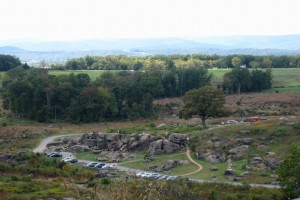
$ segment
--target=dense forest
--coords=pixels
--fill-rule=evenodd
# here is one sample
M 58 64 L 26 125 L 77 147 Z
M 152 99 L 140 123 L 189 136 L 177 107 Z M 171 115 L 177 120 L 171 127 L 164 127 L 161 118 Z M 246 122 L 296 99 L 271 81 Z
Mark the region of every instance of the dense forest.
M 194 55 L 158 55 L 141 57 L 129 56 L 87 56 L 68 60 L 65 64 L 56 64 L 51 66 L 52 69 L 63 70 L 135 70 L 135 71 L 158 67 L 162 69 L 180 68 L 189 66 L 191 63 L 195 63 L 199 66 L 207 68 L 232 68 L 242 66 L 249 68 L 300 68 L 300 56 L 264 56 L 242 55 L 219 56 L 217 55 L 206 55 L 196 54 Z
M 20 62 L 16 62 L 2 79 L 1 95 L 4 108 L 9 109 L 16 115 L 22 117 L 40 121 L 53 121 L 60 120 L 76 122 L 94 122 L 108 120 L 146 118 L 152 116 L 155 112 L 153 105 L 153 99 L 172 97 L 180 97 L 190 90 L 200 88 L 211 83 L 212 75 L 208 71 L 209 67 L 204 64 L 209 63 L 213 57 L 209 56 L 200 56 L 196 58 L 183 57 L 179 60 L 175 60 L 170 56 L 159 56 L 144 60 L 137 61 L 134 66 L 134 70 L 106 71 L 93 82 L 86 73 L 53 76 L 49 74 L 47 70 L 43 69 L 29 68 L 27 64 L 22 65 Z M 254 70 L 238 67 L 242 64 L 239 57 L 233 57 L 232 62 L 236 67 L 224 75 L 224 83 L 216 86 L 228 94 L 244 92 L 259 91 L 272 87 L 272 76 L 270 67 L 265 71 L 258 69 L 257 66 Z M 105 60 L 111 58 L 111 62 L 105 64 L 113 69 L 120 64 L 117 60 L 122 60 L 122 57 L 110 56 L 112 57 L 97 57 Z M 95 64 L 92 56 L 83 58 L 78 58 L 91 66 Z M 137 58 L 131 57 L 124 57 L 124 60 L 130 61 Z M 10 59 L 18 59 L 14 57 L 6 57 Z M 66 67 L 73 60 L 66 63 Z M 126 69 L 125 65 L 120 69 Z M 116 64 L 112 64 L 115 60 Z M 14 65 L 21 65 L 17 67 Z

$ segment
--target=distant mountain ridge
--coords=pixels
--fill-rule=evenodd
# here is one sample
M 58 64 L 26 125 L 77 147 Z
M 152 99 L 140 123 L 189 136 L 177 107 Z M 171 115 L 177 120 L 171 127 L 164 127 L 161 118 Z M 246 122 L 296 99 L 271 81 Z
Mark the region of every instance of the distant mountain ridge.
M 22 40 L 0 41 L 0 54 L 9 54 L 18 56 L 21 60 L 26 62 L 34 60 L 37 61 L 41 60 L 57 62 L 62 62 L 68 59 L 88 55 L 120 55 L 141 56 L 155 54 L 210 54 L 226 55 L 235 54 L 266 55 L 300 55 L 300 35 L 287 35 L 285 36 L 217 36 L 193 38 L 155 38 L 133 39 L 97 39 L 73 41 L 48 41 Z

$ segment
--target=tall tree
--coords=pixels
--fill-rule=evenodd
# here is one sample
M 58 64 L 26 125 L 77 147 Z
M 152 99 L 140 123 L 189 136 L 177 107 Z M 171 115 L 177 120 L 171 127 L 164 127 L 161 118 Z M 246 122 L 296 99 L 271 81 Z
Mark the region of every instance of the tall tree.
M 300 197 L 300 164 L 299 166 L 300 160 L 300 147 L 294 146 L 292 146 L 289 150 L 289 151 L 286 157 L 279 167 L 277 171 L 278 175 L 278 179 L 280 184 L 285 192 L 288 198 L 295 198 Z
M 180 113 L 180 117 L 187 119 L 192 117 L 192 115 L 199 115 L 202 121 L 203 126 L 206 126 L 206 120 L 210 117 L 220 116 L 219 115 L 224 112 L 221 112 L 224 110 L 225 98 L 223 91 L 218 89 L 211 86 L 206 86 L 199 89 L 195 89 L 188 92 L 187 92 L 183 98 L 184 106 Z

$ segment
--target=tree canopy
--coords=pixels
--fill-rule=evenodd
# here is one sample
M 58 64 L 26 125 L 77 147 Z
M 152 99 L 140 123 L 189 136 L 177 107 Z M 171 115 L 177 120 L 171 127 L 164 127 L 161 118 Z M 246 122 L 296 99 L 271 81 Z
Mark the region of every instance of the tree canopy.
M 194 89 L 186 93 L 184 97 L 183 96 L 184 107 L 181 111 L 180 113 L 180 117 L 182 117 L 186 119 L 190 118 L 194 115 L 198 115 L 201 119 L 204 126 L 206 125 L 206 121 L 209 117 L 213 117 L 222 115 L 224 108 L 225 101 L 225 97 L 223 91 L 219 89 L 215 88 L 211 86 L 206 86 L 198 89 Z
M 277 171 L 279 177 L 278 178 L 280 184 L 288 197 L 293 199 L 294 198 L 300 197 L 300 151 L 300 147 L 294 146 L 292 146 L 289 150 L 289 151 L 286 157 L 279 167 Z
M 15 57 L 16 56 L 6 55 L 1 55 L 0 53 L 0 71 L 7 71 L 18 66 L 21 66 L 21 62 L 20 62 L 19 58 Z

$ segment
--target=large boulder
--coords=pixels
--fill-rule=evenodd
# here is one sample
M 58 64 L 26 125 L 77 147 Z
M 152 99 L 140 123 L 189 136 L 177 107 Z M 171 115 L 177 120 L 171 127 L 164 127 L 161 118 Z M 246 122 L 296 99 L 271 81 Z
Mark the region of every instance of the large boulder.
M 229 150 L 229 154 L 233 155 L 231 157 L 236 160 L 239 160 L 244 158 L 245 154 L 249 147 L 248 145 L 240 145 L 242 146 L 238 146 Z
M 151 142 L 155 141 L 155 137 L 149 134 L 145 134 L 141 135 L 141 136 L 139 140 L 139 144 L 138 146 L 139 150 L 146 150 L 148 149 Z
M 163 167 L 162 167 L 164 171 L 170 170 L 171 169 L 175 167 L 176 167 L 177 163 L 179 162 L 175 160 L 168 160 L 164 165 Z
M 148 151 L 150 155 L 158 154 L 162 154 L 163 152 L 162 143 L 163 145 L 163 140 L 161 139 L 150 143 L 149 149 Z
M 166 139 L 164 139 L 163 142 L 162 146 L 163 152 L 164 153 L 171 153 L 176 152 L 180 150 L 180 146 L 177 144 L 173 143 Z
M 215 164 L 216 163 L 220 163 L 220 161 L 217 157 L 217 155 L 209 155 L 206 159 L 205 157 L 205 161 L 208 162 Z
M 252 144 L 254 140 L 251 138 L 241 138 L 237 140 L 239 141 L 238 142 L 242 143 L 243 144 L 248 145 Z
M 187 142 L 187 136 L 184 134 L 183 134 L 174 133 L 170 134 L 168 138 L 170 142 L 175 143 L 180 145 L 185 146 Z
M 149 149 L 148 151 L 150 155 L 159 154 L 168 153 L 172 153 L 180 150 L 180 146 L 177 144 L 173 143 L 166 139 L 161 139 L 150 143 Z
M 266 166 L 270 169 L 275 170 L 273 169 L 277 169 L 281 162 L 281 161 L 275 158 L 266 158 L 265 161 Z
M 72 152 L 75 153 L 86 152 L 90 150 L 88 146 L 80 145 L 76 145 L 68 147 L 66 151 Z

